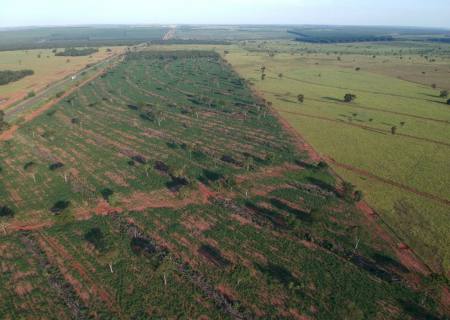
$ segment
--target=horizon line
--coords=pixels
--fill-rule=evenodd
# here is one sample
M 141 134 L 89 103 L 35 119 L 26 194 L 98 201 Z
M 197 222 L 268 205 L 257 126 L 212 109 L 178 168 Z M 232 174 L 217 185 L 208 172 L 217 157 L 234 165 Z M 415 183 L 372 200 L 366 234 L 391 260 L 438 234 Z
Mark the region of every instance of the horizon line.
M 94 23 L 85 23 L 83 24 L 64 24 L 32 25 L 2 26 L 0 26 L 0 30 L 11 29 L 26 29 L 49 28 L 91 27 L 123 27 L 127 26 L 132 27 L 144 27 L 149 26 L 153 27 L 160 26 L 172 26 L 176 27 L 181 26 L 229 26 L 227 27 L 236 26 L 277 26 L 281 27 L 298 26 L 325 27 L 368 27 L 391 28 L 404 28 L 431 29 L 446 30 L 450 31 L 450 27 L 427 26 L 399 25 L 368 24 L 364 25 L 354 24 L 298 24 L 289 23 L 287 24 L 277 23 L 206 23 L 102 23 L 98 24 Z

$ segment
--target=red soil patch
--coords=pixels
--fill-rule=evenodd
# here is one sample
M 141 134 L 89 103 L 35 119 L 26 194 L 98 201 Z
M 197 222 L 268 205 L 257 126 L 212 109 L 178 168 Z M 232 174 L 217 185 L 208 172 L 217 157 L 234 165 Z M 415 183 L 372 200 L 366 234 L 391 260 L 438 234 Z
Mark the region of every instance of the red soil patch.
M 216 290 L 221 294 L 228 300 L 232 301 L 236 301 L 237 299 L 237 293 L 231 288 L 226 284 L 221 284 L 216 287 Z
M 441 300 L 441 305 L 443 306 L 444 310 L 445 313 L 450 314 L 450 291 L 448 287 L 444 287 L 442 291 Z
M 300 314 L 298 310 L 294 309 L 289 309 L 289 312 L 292 317 L 292 319 L 301 320 L 309 320 L 312 319 L 308 317 Z
M 29 293 L 33 290 L 33 286 L 30 283 L 26 282 L 22 282 L 24 283 L 16 284 L 14 289 L 15 293 L 19 296 L 23 296 Z
M 212 197 L 216 197 L 217 195 L 217 193 L 211 190 L 206 186 L 202 183 L 198 183 L 198 185 L 199 191 L 202 197 L 202 203 L 205 204 L 209 203 L 209 198 Z
M 188 216 L 182 223 L 188 230 L 197 230 L 201 232 L 203 232 L 209 230 L 213 225 L 209 222 L 205 220 L 202 217 L 189 215 Z
M 48 222 L 50 221 L 46 222 L 39 223 L 33 224 L 27 224 L 19 223 L 19 222 L 8 225 L 8 229 L 10 229 L 14 231 L 31 231 L 38 230 L 44 228 L 49 227 L 53 225 L 53 222 Z
M 271 177 L 279 177 L 283 175 L 284 173 L 297 170 L 301 169 L 298 166 L 287 163 L 279 166 L 270 167 L 266 167 L 264 168 L 260 171 L 248 174 L 239 175 L 235 177 L 237 184 L 250 180 L 252 180 L 260 178 Z

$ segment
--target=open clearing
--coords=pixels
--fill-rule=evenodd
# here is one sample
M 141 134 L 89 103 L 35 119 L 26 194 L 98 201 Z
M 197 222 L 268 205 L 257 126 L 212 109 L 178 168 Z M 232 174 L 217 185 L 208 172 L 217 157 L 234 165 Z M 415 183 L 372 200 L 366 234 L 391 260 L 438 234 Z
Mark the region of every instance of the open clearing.
M 241 75 L 255 84 L 255 88 L 281 113 L 341 176 L 363 190 L 367 200 L 401 239 L 413 248 L 437 270 L 446 272 L 450 266 L 450 240 L 448 231 L 450 227 L 450 108 L 439 95 L 441 89 L 450 89 L 450 62 L 449 46 L 444 44 L 381 43 L 369 44 L 316 45 L 283 41 L 265 42 L 249 41 L 230 51 L 226 58 Z M 343 99 L 346 93 L 356 94 L 357 100 L 346 104 Z M 261 69 L 265 65 L 266 80 L 261 80 Z M 296 97 L 300 94 L 304 95 L 304 103 L 300 103 Z M 396 134 L 391 133 L 392 127 L 396 127 Z
M 392 319 L 437 319 L 449 311 L 441 301 L 445 280 L 430 275 L 430 271 L 408 248 L 399 248 L 398 243 L 388 232 L 380 231 L 376 216 L 360 209 L 340 191 L 340 183 L 330 171 L 310 158 L 302 142 L 286 131 L 265 103 L 253 94 L 243 81 L 217 53 L 206 51 L 144 52 L 128 53 L 124 61 L 73 93 L 29 122 L 21 123 L 11 140 L 0 142 L 0 189 L 4 214 L 0 239 L 0 281 L 0 317 L 4 319 L 28 318 L 37 313 L 56 318 L 118 318 L 123 319 L 168 318 L 251 319 L 255 318 L 332 319 L 355 318 L 379 319 L 388 313 Z
M 18 81 L 0 86 L 0 109 L 4 110 L 16 102 L 25 98 L 29 92 L 37 92 L 42 90 L 52 83 L 74 74 L 83 69 L 89 64 L 96 63 L 110 56 L 123 51 L 123 47 L 112 47 L 108 48 L 102 47 L 98 52 L 88 56 L 71 57 L 61 56 L 55 56 L 51 49 L 34 50 L 12 51 L 4 51 L 0 52 L 0 70 L 17 70 L 30 69 L 34 71 L 34 75 L 26 77 Z M 106 51 L 111 48 L 111 52 Z

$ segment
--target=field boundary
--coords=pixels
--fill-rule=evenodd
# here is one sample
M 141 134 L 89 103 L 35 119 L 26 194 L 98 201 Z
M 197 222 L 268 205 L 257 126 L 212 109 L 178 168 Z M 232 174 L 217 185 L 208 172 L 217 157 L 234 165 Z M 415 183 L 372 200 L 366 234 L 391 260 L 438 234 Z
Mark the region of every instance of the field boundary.
M 433 272 L 433 270 L 415 251 L 410 248 L 404 249 L 400 248 L 397 242 L 404 243 L 404 241 L 393 229 L 393 228 L 382 219 L 381 220 L 385 228 L 383 228 L 377 221 L 381 216 L 364 200 L 359 202 L 357 206 L 359 210 L 373 226 L 377 235 L 387 243 L 388 243 L 399 259 L 408 269 L 413 270 L 422 274 L 427 275 Z M 288 133 L 289 133 L 299 142 L 294 144 L 301 149 L 301 145 L 306 147 L 301 151 L 307 151 L 311 158 L 317 160 L 327 161 L 327 158 L 322 156 L 308 143 L 306 141 L 300 133 L 292 127 L 289 123 L 276 109 L 272 107 L 272 112 L 280 122 Z M 337 178 L 339 183 L 345 181 L 333 168 L 329 168 L 333 174 Z M 385 230 L 386 227 L 389 231 Z

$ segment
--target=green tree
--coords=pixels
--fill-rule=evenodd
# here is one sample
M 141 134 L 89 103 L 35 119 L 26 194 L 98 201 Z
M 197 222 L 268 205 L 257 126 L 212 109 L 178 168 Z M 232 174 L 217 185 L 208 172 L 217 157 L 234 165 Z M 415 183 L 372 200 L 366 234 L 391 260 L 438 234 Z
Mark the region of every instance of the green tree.
M 447 98 L 449 94 L 447 90 L 442 90 L 440 93 L 440 97 L 443 98 Z
M 304 101 L 304 95 L 303 94 L 299 94 L 297 97 L 297 99 L 299 103 L 303 103 Z

